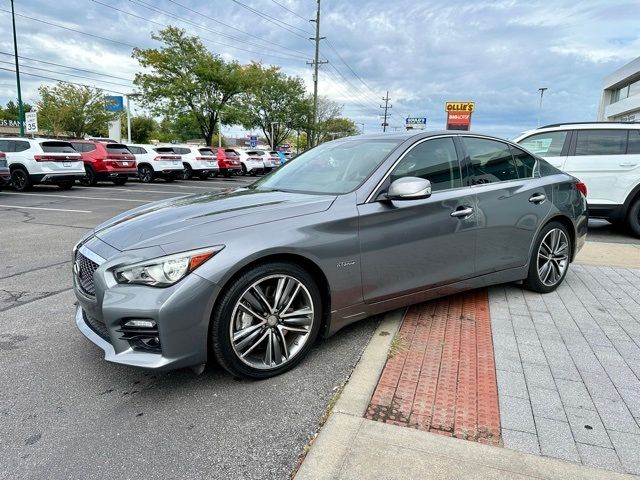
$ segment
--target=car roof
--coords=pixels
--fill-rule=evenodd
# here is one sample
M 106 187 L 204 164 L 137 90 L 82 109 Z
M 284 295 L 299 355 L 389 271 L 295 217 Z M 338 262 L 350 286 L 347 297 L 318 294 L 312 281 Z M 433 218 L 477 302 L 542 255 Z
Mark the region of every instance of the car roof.
M 635 128 L 640 129 L 640 122 L 576 122 L 572 123 L 559 123 L 542 126 L 528 131 L 527 133 L 532 132 L 559 129 L 591 129 L 604 127 L 608 129 L 626 129 Z

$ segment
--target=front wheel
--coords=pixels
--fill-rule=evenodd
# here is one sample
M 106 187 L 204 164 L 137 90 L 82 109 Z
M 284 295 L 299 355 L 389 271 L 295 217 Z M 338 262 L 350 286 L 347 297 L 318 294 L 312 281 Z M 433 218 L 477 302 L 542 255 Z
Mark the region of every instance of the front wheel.
M 558 222 L 551 222 L 541 230 L 535 242 L 530 261 L 528 276 L 523 285 L 528 289 L 540 293 L 548 293 L 555 290 L 563 281 L 567 273 L 572 253 L 572 246 L 569 233 L 564 225 Z
M 287 263 L 270 263 L 253 268 L 235 280 L 223 293 L 212 315 L 211 342 L 212 351 L 219 364 L 234 375 L 247 378 L 262 379 L 280 374 L 296 366 L 307 355 L 319 333 L 323 310 L 320 292 L 311 275 L 298 265 Z
M 640 238 L 640 197 L 633 202 L 629 209 L 627 219 L 627 225 L 632 234 Z

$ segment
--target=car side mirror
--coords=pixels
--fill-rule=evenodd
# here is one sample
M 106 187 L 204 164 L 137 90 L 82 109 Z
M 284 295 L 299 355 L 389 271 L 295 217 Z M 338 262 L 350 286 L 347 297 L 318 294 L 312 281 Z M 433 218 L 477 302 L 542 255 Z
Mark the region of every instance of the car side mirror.
M 392 182 L 386 194 L 386 200 L 414 200 L 427 198 L 431 196 L 431 185 L 430 181 L 419 177 L 403 177 Z

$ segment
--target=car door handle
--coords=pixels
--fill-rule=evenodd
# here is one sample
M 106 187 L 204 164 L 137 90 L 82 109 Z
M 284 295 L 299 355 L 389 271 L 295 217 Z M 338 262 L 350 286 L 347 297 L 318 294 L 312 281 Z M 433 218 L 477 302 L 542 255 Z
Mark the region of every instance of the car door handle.
M 537 204 L 544 202 L 546 199 L 546 195 L 540 193 L 536 193 L 529 198 L 529 202 Z
M 474 212 L 473 208 L 469 207 L 460 207 L 452 212 L 450 213 L 451 217 L 462 218 L 470 216 Z
M 624 167 L 634 167 L 638 164 L 636 163 L 620 163 L 619 166 Z

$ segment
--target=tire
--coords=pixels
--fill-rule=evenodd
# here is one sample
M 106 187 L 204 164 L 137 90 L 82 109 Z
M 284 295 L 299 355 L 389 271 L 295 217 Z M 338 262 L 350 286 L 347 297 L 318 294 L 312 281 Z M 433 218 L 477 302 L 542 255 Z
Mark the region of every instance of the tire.
M 112 180 L 113 183 L 118 186 L 122 186 L 126 184 L 128 180 L 127 178 L 117 178 Z
M 95 170 L 90 165 L 85 165 L 85 176 L 81 177 L 79 181 L 81 185 L 86 186 L 95 186 L 97 183 L 97 176 Z
M 146 183 L 152 183 L 154 180 L 155 175 L 153 170 L 150 166 L 146 165 L 142 165 L 138 167 L 138 176 L 141 182 Z
M 240 175 L 245 176 L 248 174 L 246 166 L 243 164 L 242 163 L 241 168 L 242 169 Z
M 184 168 L 182 174 L 182 178 L 185 180 L 189 180 L 193 178 L 193 170 L 189 164 L 187 163 L 183 163 Z
M 56 185 L 62 190 L 68 190 L 72 189 L 74 185 L 74 181 L 66 181 L 58 184 Z
M 17 191 L 21 192 L 26 191 L 31 189 L 33 185 L 28 173 L 23 167 L 18 167 L 11 171 L 11 177 L 13 188 Z
M 540 232 L 534 243 L 530 260 L 528 276 L 524 281 L 525 288 L 540 293 L 548 293 L 554 291 L 563 281 L 567 273 L 572 255 L 573 247 L 570 234 L 563 224 L 553 221 L 546 225 Z M 549 257 L 554 257 L 550 261 Z
M 626 224 L 631 233 L 636 237 L 640 237 L 640 196 L 634 200 L 629 209 L 627 216 L 627 220 Z
M 235 376 L 253 379 L 264 379 L 284 373 L 299 364 L 309 352 L 319 333 L 323 314 L 323 307 L 320 292 L 312 276 L 297 264 L 277 262 L 257 266 L 235 279 L 224 289 L 213 312 L 210 330 L 210 351 L 220 365 Z M 252 293 L 247 301 L 247 292 L 255 292 L 252 287 L 256 284 L 271 305 L 275 304 L 275 294 L 281 278 L 283 287 L 279 311 L 269 313 L 260 298 Z M 310 305 L 310 311 L 289 320 L 279 317 L 286 312 L 291 316 L 291 311 L 302 311 L 306 305 Z M 234 343 L 231 335 L 249 327 L 256 327 Z M 246 305 L 257 315 L 262 315 L 262 321 L 248 313 L 239 304 Z M 267 351 L 270 355 L 267 365 Z

